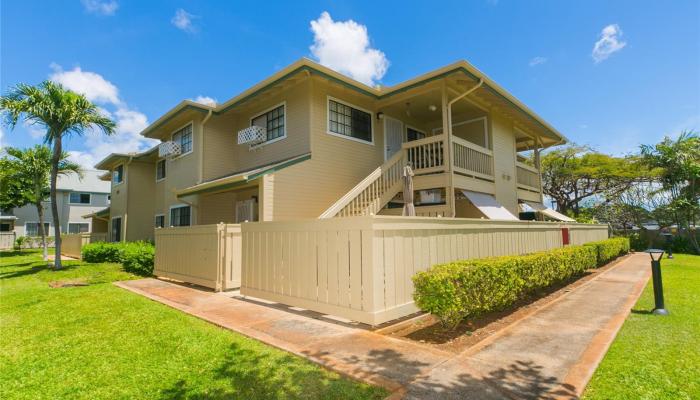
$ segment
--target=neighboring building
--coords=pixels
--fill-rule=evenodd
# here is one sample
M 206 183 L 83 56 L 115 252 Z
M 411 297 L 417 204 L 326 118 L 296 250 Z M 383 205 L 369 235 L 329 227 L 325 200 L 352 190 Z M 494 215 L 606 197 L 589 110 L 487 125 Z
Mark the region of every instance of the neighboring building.
M 102 177 L 112 182 L 109 227 L 113 240 L 153 239 L 154 227 L 312 218 L 368 214 L 401 214 L 402 199 L 401 171 L 407 163 L 413 166 L 416 214 L 425 216 L 517 219 L 521 202 L 543 210 L 539 167 L 539 150 L 565 142 L 565 138 L 536 114 L 467 62 L 461 61 L 394 86 L 379 88 L 370 87 L 304 58 L 215 108 L 185 100 L 142 131 L 143 136 L 160 140 L 162 144 L 140 154 L 112 154 L 95 166 L 109 172 Z
M 93 222 L 83 217 L 109 206 L 110 188 L 109 184 L 99 179 L 99 175 L 104 172 L 93 170 L 85 170 L 82 179 L 75 173 L 59 176 L 57 183 L 57 202 L 59 213 L 60 229 L 62 233 L 77 233 L 97 231 L 104 231 L 106 227 L 93 226 Z M 35 206 L 30 204 L 11 210 L 10 214 L 15 217 L 14 224 L 14 230 L 18 236 L 38 236 L 38 214 Z M 48 199 L 44 203 L 44 224 L 49 236 L 54 236 L 52 207 Z

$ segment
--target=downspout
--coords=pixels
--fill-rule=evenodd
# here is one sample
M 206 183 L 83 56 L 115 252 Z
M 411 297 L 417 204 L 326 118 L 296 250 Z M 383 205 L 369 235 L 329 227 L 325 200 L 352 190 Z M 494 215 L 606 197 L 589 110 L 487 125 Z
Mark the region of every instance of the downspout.
M 213 114 L 213 110 L 211 108 L 201 123 L 201 137 L 200 144 L 198 147 L 199 166 L 198 171 L 198 184 L 203 181 L 203 168 L 204 162 L 203 157 L 204 151 L 203 153 L 204 141 L 204 126 L 208 121 Z
M 451 206 L 451 215 L 454 219 L 456 215 L 456 197 L 454 193 L 454 184 L 453 161 L 452 156 L 453 152 L 452 131 L 452 112 L 451 108 L 453 104 L 467 96 L 482 86 L 484 82 L 482 77 L 480 78 L 478 83 L 473 87 L 448 102 L 447 107 L 447 144 L 449 157 L 448 173 L 449 171 L 449 188 L 451 192 L 449 194 L 451 201 L 450 208 Z

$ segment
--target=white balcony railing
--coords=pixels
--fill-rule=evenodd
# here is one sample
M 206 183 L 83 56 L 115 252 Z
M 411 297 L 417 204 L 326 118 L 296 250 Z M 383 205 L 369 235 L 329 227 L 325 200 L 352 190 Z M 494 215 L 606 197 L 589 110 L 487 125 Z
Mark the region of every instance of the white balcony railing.
M 539 171 L 535 168 L 527 164 L 520 162 L 516 162 L 517 183 L 519 187 L 525 187 L 523 188 L 539 191 L 540 189 L 540 184 Z
M 493 180 L 494 176 L 493 169 L 493 151 L 457 137 L 452 137 L 453 147 L 453 157 L 454 171 L 462 174 L 469 175 L 484 179 Z

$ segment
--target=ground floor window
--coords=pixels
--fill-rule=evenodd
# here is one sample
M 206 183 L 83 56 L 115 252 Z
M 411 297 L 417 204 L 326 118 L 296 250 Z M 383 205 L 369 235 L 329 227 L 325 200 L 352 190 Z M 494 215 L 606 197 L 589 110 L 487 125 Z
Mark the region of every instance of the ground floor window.
M 11 229 L 11 224 L 9 223 L 4 223 L 0 224 L 0 232 L 9 232 L 13 229 Z
M 170 213 L 170 226 L 191 226 L 191 206 L 178 206 L 171 208 Z
M 37 222 L 27 222 L 25 225 L 25 235 L 28 236 L 39 236 L 39 223 Z M 44 224 L 44 233 L 49 236 L 49 233 L 50 223 L 46 222 Z
M 68 233 L 70 234 L 85 233 L 89 232 L 89 223 L 70 223 L 69 221 L 68 226 Z
M 112 219 L 111 240 L 114 242 L 120 242 L 121 240 L 122 229 L 121 222 L 122 221 L 121 217 L 116 217 Z
M 155 228 L 163 228 L 165 225 L 165 216 L 163 215 L 156 215 L 155 218 Z

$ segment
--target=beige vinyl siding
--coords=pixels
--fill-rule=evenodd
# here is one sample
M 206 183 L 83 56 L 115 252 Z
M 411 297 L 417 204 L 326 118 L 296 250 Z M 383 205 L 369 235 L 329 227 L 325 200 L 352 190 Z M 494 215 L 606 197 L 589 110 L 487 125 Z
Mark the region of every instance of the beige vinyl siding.
M 494 158 L 494 169 L 496 193 L 496 199 L 514 215 L 518 215 L 516 173 L 515 164 L 516 158 L 515 135 L 511 122 L 498 114 L 493 113 L 492 125 L 492 134 Z
M 154 232 L 154 197 L 155 193 L 154 176 L 154 164 L 150 162 L 144 162 L 133 160 L 128 166 L 128 182 L 126 182 L 129 187 L 127 194 L 127 202 L 128 206 L 126 219 L 122 221 L 122 227 L 126 241 L 145 240 L 152 240 Z
M 309 128 L 309 78 L 271 96 L 260 95 L 260 99 L 251 104 L 247 104 L 222 115 L 212 116 L 205 126 L 203 180 L 210 180 L 237 171 L 241 171 L 307 153 L 310 149 Z M 251 150 L 247 144 L 241 145 L 237 144 L 237 132 L 250 126 L 251 119 L 270 109 L 285 103 L 285 123 L 286 137 Z
M 199 222 L 197 223 L 201 225 L 216 224 L 221 222 L 226 223 L 233 223 L 235 218 L 235 210 L 236 192 L 222 192 L 224 193 L 208 194 L 199 195 L 198 207 L 201 209 Z
M 200 209 L 200 218 L 197 224 L 202 225 L 224 223 L 235 223 L 235 206 L 237 201 L 242 201 L 251 199 L 255 196 L 260 197 L 258 186 L 240 189 L 235 191 L 230 191 L 212 194 L 204 194 L 199 196 L 198 206 Z
M 191 121 L 187 121 L 169 130 L 166 136 L 169 141 L 170 135 L 183 127 L 190 122 L 194 123 L 192 128 L 193 139 L 192 152 L 188 154 L 172 158 L 166 161 L 166 178 L 156 185 L 159 187 L 158 200 L 149 219 L 152 225 L 156 213 L 165 215 L 165 222 L 166 226 L 171 226 L 170 215 L 170 207 L 177 205 L 186 205 L 175 194 L 175 192 L 194 185 L 198 183 L 199 179 L 201 164 L 200 159 L 202 153 L 200 148 L 203 144 L 201 118 L 197 118 Z M 191 208 L 191 224 L 197 224 L 198 207 L 196 205 Z M 153 186 L 155 181 L 155 162 L 151 164 L 150 185 Z M 188 202 L 193 199 L 187 199 Z
M 314 78 L 310 105 L 311 127 L 311 159 L 284 169 L 275 174 L 274 179 L 272 214 L 274 220 L 286 220 L 317 217 L 328 207 L 376 168 L 383 163 L 383 152 L 384 144 L 382 123 L 376 119 L 372 100 L 340 87 L 330 85 L 319 79 Z M 373 112 L 372 119 L 374 144 L 362 143 L 333 135 L 327 134 L 327 108 L 328 96 L 352 106 L 362 108 Z
M 111 235 L 112 225 L 112 218 L 118 217 L 122 217 L 122 241 L 124 238 L 124 217 L 127 213 L 128 187 L 128 167 L 125 162 L 121 165 L 124 165 L 123 179 L 121 183 L 116 184 L 112 181 L 111 197 L 110 204 L 110 213 L 108 225 L 108 235 Z

